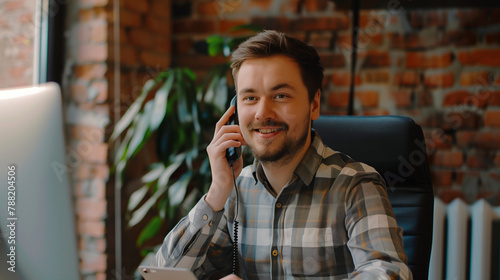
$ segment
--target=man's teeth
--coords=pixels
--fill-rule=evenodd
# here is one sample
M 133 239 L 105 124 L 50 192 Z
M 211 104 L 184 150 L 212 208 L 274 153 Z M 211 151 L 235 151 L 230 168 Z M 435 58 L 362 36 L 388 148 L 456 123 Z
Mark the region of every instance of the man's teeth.
M 275 128 L 273 129 L 259 129 L 259 132 L 265 134 L 273 133 L 279 130 L 279 128 Z

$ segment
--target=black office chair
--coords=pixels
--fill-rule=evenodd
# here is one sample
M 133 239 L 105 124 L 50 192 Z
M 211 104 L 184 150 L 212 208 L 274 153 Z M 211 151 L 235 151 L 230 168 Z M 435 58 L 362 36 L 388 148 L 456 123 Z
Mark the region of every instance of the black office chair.
M 404 247 L 414 279 L 427 279 L 429 266 L 432 238 L 433 214 L 434 198 L 423 133 L 421 128 L 411 118 L 399 116 L 322 116 L 317 120 L 313 122 L 313 127 L 320 135 L 325 144 L 335 150 L 345 153 L 357 161 L 365 163 L 375 168 L 386 181 L 388 194 L 399 226 L 403 228 Z

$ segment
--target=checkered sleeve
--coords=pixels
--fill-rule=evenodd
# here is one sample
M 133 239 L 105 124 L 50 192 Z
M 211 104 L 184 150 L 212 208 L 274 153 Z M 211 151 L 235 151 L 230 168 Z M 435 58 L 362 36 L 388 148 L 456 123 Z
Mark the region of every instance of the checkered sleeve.
M 377 179 L 367 173 L 362 172 L 353 177 L 350 190 L 346 194 L 346 220 L 345 222 L 349 237 L 348 246 L 353 258 L 355 269 L 351 275 L 352 279 L 412 279 L 412 275 L 407 265 L 407 259 L 404 251 L 403 244 L 402 229 L 398 226 L 386 191 L 384 182 L 382 178 Z
M 203 197 L 191 211 L 175 227 L 165 238 L 162 245 L 156 255 L 154 262 L 154 266 L 165 267 L 180 267 L 187 268 L 193 271 L 196 276 L 203 279 L 217 271 L 226 271 L 230 270 L 232 245 L 230 238 L 227 232 L 226 218 L 223 210 L 215 213 L 205 201 Z

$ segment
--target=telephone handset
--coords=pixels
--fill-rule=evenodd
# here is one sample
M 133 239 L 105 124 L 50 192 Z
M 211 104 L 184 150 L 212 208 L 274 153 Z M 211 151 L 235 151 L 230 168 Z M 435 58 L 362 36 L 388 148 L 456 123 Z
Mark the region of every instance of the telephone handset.
M 226 157 L 230 165 L 231 165 L 238 160 L 241 155 L 241 146 L 237 147 L 231 147 L 226 150 Z M 239 125 L 237 111 L 237 107 L 236 96 L 234 96 L 230 103 L 230 105 L 234 105 L 235 107 L 235 112 L 231 115 L 229 120 L 226 125 Z

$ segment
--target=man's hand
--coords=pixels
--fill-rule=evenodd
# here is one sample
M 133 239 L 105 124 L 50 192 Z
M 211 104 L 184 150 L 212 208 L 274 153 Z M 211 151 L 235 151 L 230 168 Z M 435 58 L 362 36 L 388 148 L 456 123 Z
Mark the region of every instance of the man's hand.
M 237 276 L 233 274 L 231 274 L 229 275 L 224 277 L 219 280 L 240 280 L 242 279 Z
M 229 120 L 230 116 L 234 113 L 235 107 L 231 106 L 225 113 L 217 123 L 213 139 L 206 149 L 209 157 L 212 175 L 212 182 L 205 200 L 211 206 L 212 210 L 216 212 L 222 210 L 234 186 L 231 168 L 226 158 L 226 150 L 230 147 L 238 147 L 245 144 L 239 125 L 225 125 Z M 238 177 L 241 172 L 243 165 L 243 163 L 241 156 L 233 165 L 235 176 Z

